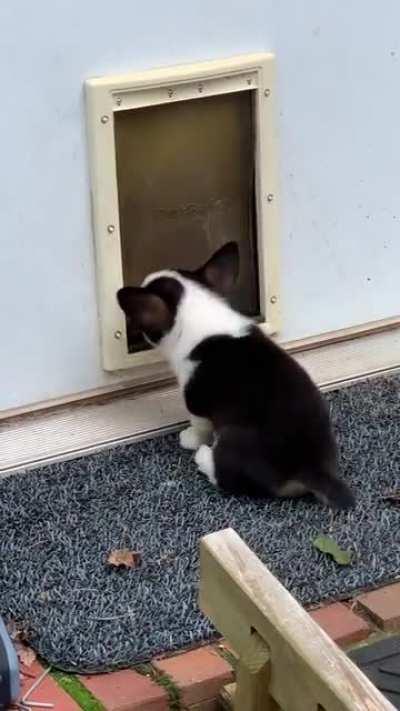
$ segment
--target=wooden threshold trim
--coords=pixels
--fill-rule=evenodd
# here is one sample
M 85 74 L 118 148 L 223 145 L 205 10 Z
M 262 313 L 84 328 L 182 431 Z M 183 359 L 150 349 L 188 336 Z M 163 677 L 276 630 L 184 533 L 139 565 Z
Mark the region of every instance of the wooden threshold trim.
M 376 333 L 380 333 L 393 330 L 400 328 L 400 315 L 355 326 L 328 332 L 318 335 L 286 342 L 281 344 L 289 353 L 297 353 L 314 349 L 331 344 L 339 343 L 367 336 Z
M 3 422 L 0 431 L 0 479 L 6 475 L 61 460 L 65 460 L 89 454 L 109 447 L 128 443 L 160 433 L 176 430 L 188 417 L 180 394 L 177 388 L 165 388 L 157 391 L 131 395 L 120 395 L 103 403 L 93 403 L 85 405 L 77 403 L 55 410 L 29 414 Z
M 0 477 L 24 469 L 93 452 L 117 444 L 126 443 L 176 429 L 186 421 L 188 416 L 182 397 L 176 385 L 127 394 L 123 390 L 104 401 L 94 401 L 69 404 L 61 408 L 29 413 L 22 416 L 2 421 L 0 428 Z M 368 334 L 367 336 L 338 343 L 330 343 L 295 354 L 295 358 L 307 371 L 322 390 L 329 390 L 348 385 L 367 378 L 400 372 L 400 329 Z
M 83 405 L 103 402 L 121 395 L 140 395 L 152 390 L 176 385 L 176 380 L 166 365 L 159 365 L 154 367 L 150 373 L 141 375 L 131 376 L 116 383 L 68 395 L 15 408 L 10 408 L 0 412 L 0 421 L 6 420 L 37 412 L 44 412 L 61 408 L 75 403 Z M 360 338 L 376 333 L 382 333 L 400 328 L 400 315 L 391 317 L 296 340 L 280 343 L 282 347 L 292 354 L 304 352 L 325 346 Z
M 105 403 L 110 400 L 124 396 L 139 397 L 145 393 L 160 389 L 176 386 L 176 379 L 165 366 L 156 377 L 153 376 L 148 379 L 128 379 L 114 384 L 80 392 L 44 401 L 37 402 L 27 406 L 23 406 L 0 411 L 0 422 L 27 416 L 28 414 L 43 413 L 59 410 L 69 406 L 77 405 L 81 406 Z

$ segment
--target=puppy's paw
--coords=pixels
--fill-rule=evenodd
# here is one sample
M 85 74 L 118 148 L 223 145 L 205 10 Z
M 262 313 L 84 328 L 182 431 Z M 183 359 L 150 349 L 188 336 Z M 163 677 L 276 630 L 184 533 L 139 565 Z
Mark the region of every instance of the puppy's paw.
M 204 444 L 203 443 L 197 451 L 194 458 L 200 472 L 204 474 L 213 485 L 216 486 L 217 482 L 215 475 L 215 468 L 213 452 L 212 448 Z
M 203 444 L 207 441 L 207 434 L 200 430 L 190 425 L 188 428 L 180 432 L 179 438 L 181 447 L 185 449 L 192 450 L 196 450 Z

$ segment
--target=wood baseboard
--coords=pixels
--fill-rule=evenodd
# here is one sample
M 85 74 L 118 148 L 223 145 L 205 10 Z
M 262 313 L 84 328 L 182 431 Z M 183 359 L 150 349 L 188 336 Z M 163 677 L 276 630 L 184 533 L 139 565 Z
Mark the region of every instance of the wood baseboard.
M 391 331 L 400 328 L 400 314 L 392 317 L 332 331 L 302 339 L 292 340 L 281 345 L 292 354 L 321 347 L 321 346 L 344 342 L 350 340 L 388 331 Z
M 166 365 L 160 364 L 153 364 L 152 368 L 146 368 L 144 375 L 143 368 L 135 370 L 135 374 L 127 372 L 119 382 L 101 387 L 23 406 L 0 411 L 0 421 L 22 416 L 30 413 L 54 410 L 74 403 L 89 404 L 96 402 L 102 402 L 122 394 L 129 395 L 140 394 L 156 388 L 173 387 L 176 382 L 173 375 Z M 280 343 L 280 345 L 293 354 L 315 349 L 325 345 L 340 343 L 373 334 L 400 329 L 400 315 L 392 317 L 325 333 L 301 339 Z
M 0 427 L 0 477 L 21 470 L 57 461 L 91 453 L 107 447 L 142 439 L 155 433 L 177 429 L 188 418 L 178 390 L 174 387 L 157 390 L 150 393 L 121 395 L 102 403 L 84 404 L 78 403 L 52 411 L 30 414 L 3 422 Z
M 117 444 L 126 443 L 159 433 L 178 429 L 187 418 L 182 398 L 176 386 L 169 384 L 154 390 L 113 393 L 108 395 L 107 399 L 81 402 L 3 420 L 0 424 L 0 477 L 16 471 L 63 459 L 71 458 Z M 339 342 L 331 342 L 295 353 L 294 357 L 298 360 L 322 389 L 332 389 L 350 384 L 358 380 L 387 373 L 400 372 L 400 327 L 382 330 Z

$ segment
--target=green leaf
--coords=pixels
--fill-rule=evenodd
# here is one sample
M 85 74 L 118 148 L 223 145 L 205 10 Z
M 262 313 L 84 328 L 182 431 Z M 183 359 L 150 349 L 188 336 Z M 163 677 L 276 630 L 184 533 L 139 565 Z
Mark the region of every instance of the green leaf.
M 351 564 L 352 554 L 350 551 L 341 549 L 338 545 L 334 539 L 328 536 L 324 536 L 320 535 L 313 542 L 314 547 L 323 553 L 329 555 L 340 565 L 347 565 Z

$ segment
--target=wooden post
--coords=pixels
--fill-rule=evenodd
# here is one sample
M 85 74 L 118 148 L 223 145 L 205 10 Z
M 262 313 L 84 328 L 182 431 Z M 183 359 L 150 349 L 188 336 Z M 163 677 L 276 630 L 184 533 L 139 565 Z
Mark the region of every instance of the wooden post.
M 231 645 L 240 658 L 234 705 L 235 711 L 270 711 L 280 708 L 286 711 L 316 711 L 319 707 L 327 711 L 395 711 L 392 705 L 321 629 L 231 528 L 203 537 L 201 544 L 200 606 Z
M 270 674 L 271 670 L 270 665 L 270 655 L 268 646 L 255 630 L 249 637 L 247 648 L 243 649 L 242 653 L 239 660 L 237 672 L 237 680 L 234 701 L 234 707 L 235 711 L 277 711 L 278 707 L 269 693 Z

